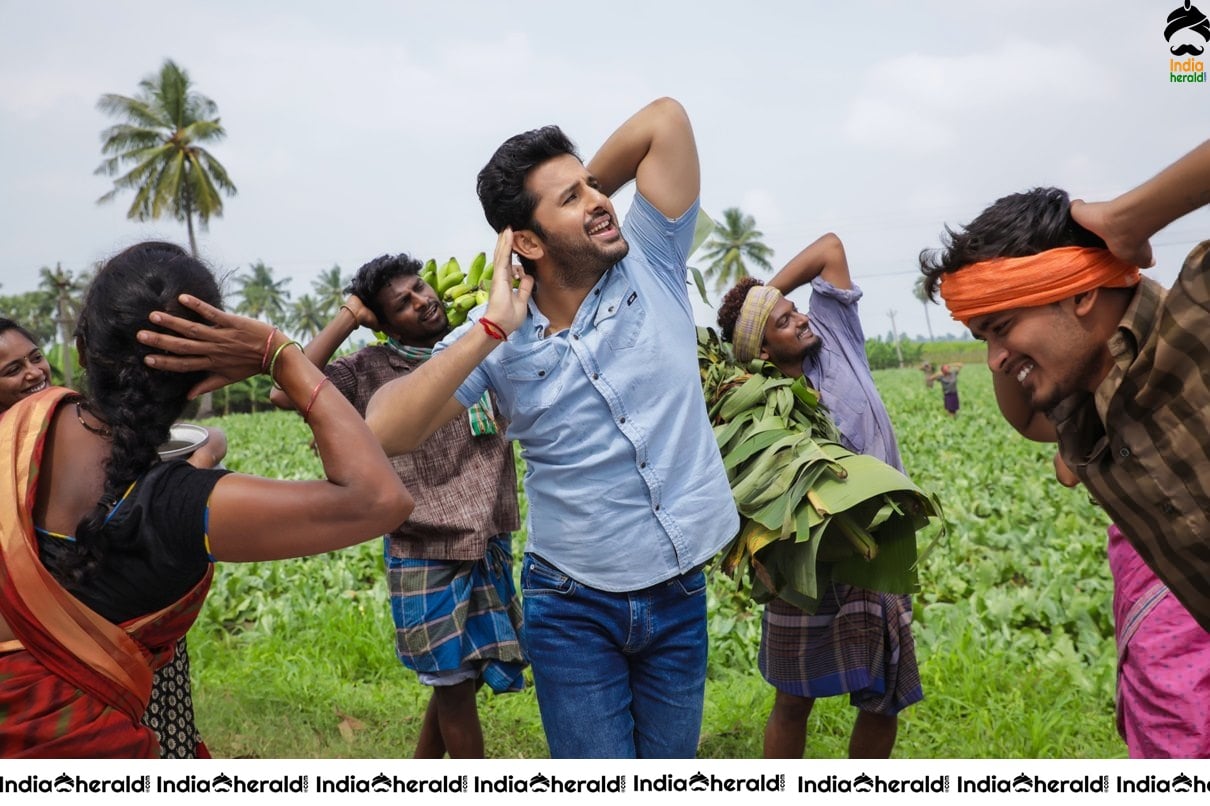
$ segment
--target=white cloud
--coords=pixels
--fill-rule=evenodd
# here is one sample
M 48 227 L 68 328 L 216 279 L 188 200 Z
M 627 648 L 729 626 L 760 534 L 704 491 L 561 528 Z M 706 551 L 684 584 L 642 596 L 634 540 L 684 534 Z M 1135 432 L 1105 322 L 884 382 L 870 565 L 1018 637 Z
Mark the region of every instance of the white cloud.
M 1024 115 L 1044 120 L 1046 113 L 1072 101 L 1087 105 L 1104 97 L 1108 91 L 1104 71 L 1078 47 L 1070 44 L 1047 45 L 1014 39 L 988 51 L 951 56 L 914 52 L 877 62 L 867 70 L 861 91 L 851 104 L 842 126 L 847 136 L 859 144 L 891 150 L 914 152 L 939 152 L 957 145 L 967 128 L 995 127 L 998 119 Z

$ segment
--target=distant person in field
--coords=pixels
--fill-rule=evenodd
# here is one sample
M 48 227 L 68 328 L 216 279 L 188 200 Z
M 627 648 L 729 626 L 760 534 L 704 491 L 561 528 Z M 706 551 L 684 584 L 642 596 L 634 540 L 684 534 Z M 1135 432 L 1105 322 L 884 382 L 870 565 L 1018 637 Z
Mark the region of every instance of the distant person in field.
M 737 533 L 739 521 L 701 392 L 695 327 L 686 282 L 686 261 L 697 217 L 700 169 L 692 127 L 682 105 L 667 97 L 650 103 L 623 122 L 585 165 L 567 135 L 552 125 L 507 138 L 479 173 L 476 187 L 487 221 L 498 234 L 490 300 L 439 345 L 436 357 L 414 373 L 384 386 L 370 403 L 368 421 L 390 455 L 415 449 L 435 427 L 460 416 L 489 389 L 495 393 L 527 465 L 528 543 L 521 574 L 527 647 L 549 751 L 554 758 L 693 758 L 700 737 L 707 663 L 706 583 L 702 568 Z M 633 180 L 637 188 L 625 222 L 619 220 L 609 196 Z
M 923 698 L 911 627 L 912 609 L 910 596 L 881 593 L 835 582 L 813 616 L 777 598 L 765 605 L 759 661 L 762 675 L 778 691 L 765 728 L 764 755 L 768 758 L 800 758 L 804 755 L 808 719 L 816 698 L 847 694 L 858 711 L 848 749 L 853 758 L 889 758 L 897 738 L 898 712 Z M 885 407 L 875 387 L 865 351 L 865 338 L 856 306 L 863 293 L 852 281 L 843 244 L 835 234 L 826 234 L 805 248 L 765 285 L 747 277 L 727 293 L 717 315 L 723 337 L 733 344 L 735 356 L 742 363 L 759 357 L 770 362 L 788 377 L 804 377 L 819 391 L 847 448 L 876 457 L 903 472 L 897 442 Z M 785 295 L 809 283 L 812 289 L 808 314 L 801 313 Z
M 190 671 L 186 640 L 183 636 L 177 643 L 171 661 L 155 671 L 149 704 L 142 722 L 154 730 L 159 740 L 160 752 L 162 758 L 183 758 L 210 757 L 198 731 L 192 703 Z M 51 378 L 50 366 L 32 334 L 13 320 L 0 317 L 0 416 L 21 399 L 50 388 Z M 194 467 L 215 467 L 226 453 L 226 437 L 220 429 L 207 429 L 209 438 L 203 450 L 196 451 L 188 460 Z
M 1070 202 L 1064 191 L 1046 187 L 1000 199 L 963 228 L 947 231 L 944 248 L 920 255 L 929 294 L 939 291 L 951 313 L 988 345 L 988 359 L 1001 409 L 1024 409 L 1018 429 L 1035 440 L 1057 440 L 1062 458 L 1156 574 L 1204 629 L 1210 625 L 1210 412 L 1210 241 L 1192 249 L 1173 287 L 1167 291 L 1138 271 L 1153 263 L 1149 237 L 1174 220 L 1210 201 L 1210 141 L 1135 189 L 1104 203 Z
M 397 657 L 433 690 L 414 752 L 416 758 L 483 758 L 485 751 L 475 692 L 485 682 L 496 692 L 521 690 L 526 660 L 519 640 L 523 616 L 513 581 L 511 533 L 519 527 L 517 485 L 511 443 L 503 436 L 508 422 L 496 417 L 491 396 L 486 394 L 466 412 L 439 430 L 415 452 L 391 457 L 391 464 L 413 495 L 416 505 L 410 517 L 384 538 L 384 550 Z M 434 344 L 450 331 L 445 309 L 434 290 L 420 276 L 421 264 L 405 254 L 381 256 L 360 267 L 346 293 L 350 294 L 334 318 L 304 350 L 364 418 L 369 399 L 385 383 L 413 372 L 430 358 Z M 360 327 L 384 333 L 387 340 L 328 363 L 341 344 Z M 281 408 L 294 408 L 287 396 L 275 389 L 270 400 Z
M 1107 555 L 1114 584 L 1113 609 L 1118 660 L 1115 705 L 1117 728 L 1133 758 L 1210 758 L 1210 634 L 1203 630 L 1149 568 L 1118 527 L 1111 523 L 1108 529 Z M 1057 453 L 1054 461 L 1057 479 L 1069 488 L 1080 484 L 1077 477 Z
M 936 382 L 940 383 L 943 394 L 943 404 L 946 411 L 951 417 L 956 416 L 960 406 L 958 390 L 958 375 L 963 365 L 960 363 L 942 364 L 939 370 L 934 371 L 933 364 L 926 363 L 923 368 L 925 373 L 925 383 L 930 389 Z

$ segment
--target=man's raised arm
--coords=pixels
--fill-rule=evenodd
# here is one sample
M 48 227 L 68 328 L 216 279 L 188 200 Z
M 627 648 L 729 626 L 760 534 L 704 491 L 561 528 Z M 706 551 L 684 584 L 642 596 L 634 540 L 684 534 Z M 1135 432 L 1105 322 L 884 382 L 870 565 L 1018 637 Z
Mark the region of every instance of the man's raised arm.
M 1088 203 L 1078 200 L 1072 202 L 1071 215 L 1076 222 L 1103 238 L 1112 252 L 1119 257 L 1145 268 L 1154 264 L 1149 238 L 1156 232 L 1184 215 L 1210 203 L 1210 141 L 1206 141 L 1146 182 L 1108 202 Z
M 337 311 L 332 319 L 303 349 L 304 354 L 318 368 L 323 370 L 344 341 L 361 326 L 377 331 L 380 327 L 375 316 L 358 296 L 350 295 Z M 270 402 L 279 409 L 293 410 L 295 406 L 283 390 L 275 387 L 270 392 Z
M 667 218 L 679 218 L 697 198 L 700 192 L 700 165 L 693 132 L 687 113 L 678 101 L 665 97 L 652 102 L 633 115 L 612 134 L 587 164 L 587 168 L 599 181 L 603 192 L 611 196 L 631 180 L 636 180 L 639 193 Z
M 838 289 L 850 289 L 852 284 L 846 255 L 842 241 L 833 233 L 826 233 L 805 248 L 793 258 L 769 281 L 768 285 L 777 289 L 786 295 L 798 288 L 808 284 L 818 275 Z

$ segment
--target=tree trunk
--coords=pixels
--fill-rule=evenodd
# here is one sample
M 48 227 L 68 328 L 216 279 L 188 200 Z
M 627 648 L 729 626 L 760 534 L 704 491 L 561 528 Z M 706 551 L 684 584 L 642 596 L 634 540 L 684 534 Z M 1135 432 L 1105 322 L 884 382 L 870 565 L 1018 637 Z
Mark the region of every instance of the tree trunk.
M 904 364 L 900 342 L 900 338 L 896 327 L 895 320 L 896 311 L 892 310 L 888 312 L 891 322 L 893 339 L 898 361 L 899 368 L 903 368 Z
M 191 212 L 187 210 L 186 218 L 187 228 L 191 254 L 194 258 L 198 258 L 198 252 Z
M 192 217 L 191 205 L 189 203 L 188 197 L 186 195 L 186 220 L 191 254 L 196 260 L 198 257 L 198 253 Z M 212 417 L 214 413 L 214 406 L 211 392 L 206 392 L 199 399 L 199 406 L 197 416 L 199 419 Z
M 69 348 L 69 337 L 72 326 L 70 314 L 69 283 L 65 277 L 60 264 L 56 264 L 56 282 L 57 286 L 56 305 L 57 330 L 59 335 L 61 368 L 65 387 L 72 388 L 74 370 L 71 352 Z

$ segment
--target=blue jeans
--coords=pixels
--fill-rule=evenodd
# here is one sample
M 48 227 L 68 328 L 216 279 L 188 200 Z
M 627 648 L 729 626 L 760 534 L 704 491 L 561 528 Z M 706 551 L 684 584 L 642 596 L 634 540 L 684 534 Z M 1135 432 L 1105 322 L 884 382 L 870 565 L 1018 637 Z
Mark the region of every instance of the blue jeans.
M 584 586 L 533 554 L 525 554 L 521 576 L 525 625 L 524 645 L 531 662 L 543 725 L 551 758 L 694 758 L 701 727 L 707 655 L 705 576 L 699 569 L 639 591 L 611 593 Z

